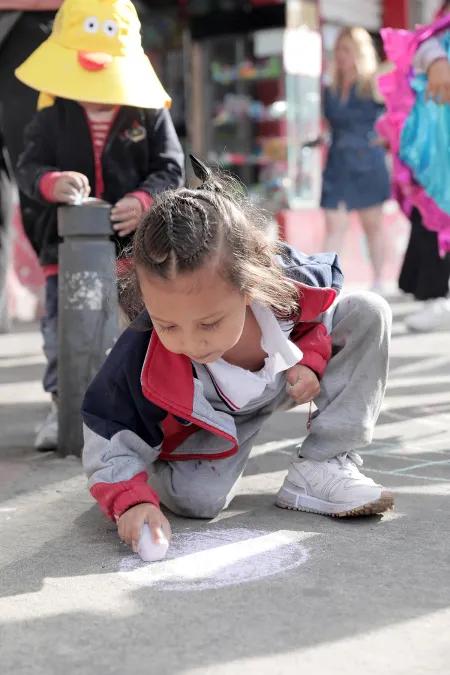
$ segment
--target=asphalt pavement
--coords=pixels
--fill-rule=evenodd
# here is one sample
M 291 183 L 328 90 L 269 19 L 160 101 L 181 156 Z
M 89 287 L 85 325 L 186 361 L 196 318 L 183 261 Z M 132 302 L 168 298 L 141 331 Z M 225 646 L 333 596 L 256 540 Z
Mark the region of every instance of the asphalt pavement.
M 401 320 L 415 306 L 406 299 L 392 299 L 395 316 L 388 392 L 372 446 L 363 452 L 366 472 L 397 494 L 397 510 L 382 517 L 342 520 L 276 509 L 273 500 L 286 472 L 291 452 L 305 435 L 307 411 L 303 409 L 275 416 L 265 428 L 252 455 L 238 493 L 228 510 L 211 522 L 171 517 L 175 537 L 166 561 L 147 565 L 119 541 L 115 526 L 103 516 L 89 494 L 78 460 L 33 452 L 34 429 L 47 412 L 49 404 L 39 385 L 43 367 L 41 341 L 36 325 L 0 338 L 0 672 L 4 675 L 122 675 L 132 673 L 203 675 L 286 675 L 301 673 L 313 675 L 416 675 L 449 673 L 450 658 L 450 543 L 450 334 L 443 333 L 426 336 L 409 335 Z

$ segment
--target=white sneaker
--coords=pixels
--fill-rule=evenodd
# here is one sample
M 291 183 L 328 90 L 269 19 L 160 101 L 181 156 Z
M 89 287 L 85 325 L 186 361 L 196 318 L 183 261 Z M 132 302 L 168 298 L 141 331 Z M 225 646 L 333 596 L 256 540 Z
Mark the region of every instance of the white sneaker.
M 440 298 L 435 300 L 427 302 L 424 309 L 406 318 L 405 323 L 408 329 L 414 332 L 430 332 L 444 330 L 450 330 L 450 299 L 444 298 Z
M 329 515 L 336 517 L 369 515 L 382 513 L 393 508 L 394 504 L 394 498 L 391 492 L 385 490 L 382 486 L 375 484 L 373 480 L 363 475 L 358 468 L 363 463 L 361 457 L 355 453 L 345 453 L 329 460 L 321 461 L 308 460 L 300 458 L 297 462 L 291 464 L 286 478 L 277 496 L 276 505 L 283 508 Z
M 40 451 L 49 451 L 56 450 L 58 446 L 58 411 L 56 405 L 53 403 L 51 411 L 44 422 L 39 429 L 34 444 L 34 449 Z

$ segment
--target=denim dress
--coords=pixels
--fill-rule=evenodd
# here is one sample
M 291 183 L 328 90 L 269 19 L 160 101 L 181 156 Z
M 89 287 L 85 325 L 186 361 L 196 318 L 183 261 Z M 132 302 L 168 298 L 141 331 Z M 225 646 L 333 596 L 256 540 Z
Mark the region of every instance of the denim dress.
M 324 115 L 329 125 L 332 137 L 323 178 L 321 206 L 326 209 L 337 209 L 341 203 L 349 210 L 360 210 L 381 204 L 390 197 L 391 189 L 383 147 L 370 145 L 376 135 L 374 128 L 375 122 L 383 110 L 383 106 L 376 103 L 373 99 L 358 95 L 356 87 L 352 87 L 347 101 L 342 101 L 340 92 L 334 92 L 327 87 L 324 93 Z

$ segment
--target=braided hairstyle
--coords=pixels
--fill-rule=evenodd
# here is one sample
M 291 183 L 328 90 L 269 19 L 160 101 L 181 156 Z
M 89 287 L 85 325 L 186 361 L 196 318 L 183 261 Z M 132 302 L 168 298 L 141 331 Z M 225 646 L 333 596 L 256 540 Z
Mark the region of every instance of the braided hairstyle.
M 243 186 L 239 181 L 223 173 L 216 174 L 191 155 L 193 171 L 202 182 L 200 188 L 171 190 L 155 196 L 154 202 L 143 218 L 130 249 L 124 255 L 133 258 L 134 267 L 121 283 L 121 304 L 130 318 L 134 319 L 143 307 L 137 271 L 150 279 L 154 275 L 169 281 L 178 275 L 191 273 L 201 268 L 211 257 L 216 256 L 220 263 L 219 269 L 226 281 L 239 291 L 250 295 L 255 300 L 273 309 L 277 314 L 291 316 L 298 311 L 298 292 L 294 285 L 284 277 L 275 259 L 280 245 L 270 238 L 268 214 L 258 208 L 246 197 Z

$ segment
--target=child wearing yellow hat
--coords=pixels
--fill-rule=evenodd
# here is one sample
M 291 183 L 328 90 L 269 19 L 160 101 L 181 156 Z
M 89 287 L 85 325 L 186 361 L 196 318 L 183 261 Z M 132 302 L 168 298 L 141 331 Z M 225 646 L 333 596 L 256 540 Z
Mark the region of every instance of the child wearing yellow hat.
M 17 177 L 21 190 L 44 207 L 36 224 L 36 238 L 40 243 L 40 261 L 46 277 L 46 314 L 41 323 L 48 365 L 44 378 L 44 389 L 52 394 L 54 402 L 52 412 L 38 433 L 35 445 L 38 450 L 55 449 L 57 442 L 57 335 L 58 263 L 57 204 L 75 204 L 90 194 L 113 204 L 112 217 L 118 253 L 128 244 L 143 212 L 152 204 L 152 196 L 164 190 L 182 186 L 184 179 L 184 155 L 168 110 L 170 101 L 141 46 L 140 25 L 135 8 L 129 0 L 66 0 L 57 14 L 51 36 L 17 69 L 16 74 L 21 81 L 40 92 L 39 110 L 25 132 L 25 150 L 18 163 Z

